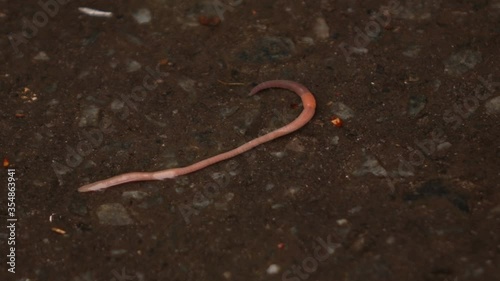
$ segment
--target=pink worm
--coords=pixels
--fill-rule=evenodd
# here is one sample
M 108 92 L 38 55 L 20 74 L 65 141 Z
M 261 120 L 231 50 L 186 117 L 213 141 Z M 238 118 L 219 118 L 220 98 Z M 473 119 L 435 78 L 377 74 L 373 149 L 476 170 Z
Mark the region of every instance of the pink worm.
M 78 189 L 79 192 L 84 192 L 95 191 L 130 182 L 140 181 L 161 180 L 187 174 L 194 172 L 221 161 L 234 157 L 247 151 L 261 144 L 272 140 L 295 131 L 302 127 L 311 120 L 315 112 L 316 102 L 314 96 L 307 88 L 300 84 L 292 81 L 280 80 L 274 80 L 261 83 L 252 89 L 249 95 L 252 95 L 264 89 L 271 88 L 283 88 L 294 92 L 300 96 L 303 104 L 303 111 L 294 121 L 282 127 L 260 137 L 254 139 L 234 149 L 206 159 L 186 167 L 169 169 L 153 172 L 134 172 L 118 175 L 110 178 L 85 185 Z

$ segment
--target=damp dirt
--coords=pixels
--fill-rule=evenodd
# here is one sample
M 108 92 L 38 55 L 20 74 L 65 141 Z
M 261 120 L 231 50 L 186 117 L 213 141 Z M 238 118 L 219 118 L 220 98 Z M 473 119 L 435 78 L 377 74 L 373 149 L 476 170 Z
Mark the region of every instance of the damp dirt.
M 134 1 L 0 1 L 0 151 L 3 162 L 1 173 L 1 280 L 331 280 L 495 280 L 500 272 L 500 143 L 500 101 L 499 40 L 500 1 L 228 1 L 158 0 Z M 303 110 L 299 97 L 284 89 L 269 89 L 249 98 L 248 93 L 257 83 L 277 79 L 294 80 L 310 88 L 317 100 L 317 113 L 305 127 L 232 159 L 172 180 L 131 183 L 101 192 L 77 193 L 81 185 L 131 171 L 150 171 L 185 166 L 236 147 L 293 120 Z

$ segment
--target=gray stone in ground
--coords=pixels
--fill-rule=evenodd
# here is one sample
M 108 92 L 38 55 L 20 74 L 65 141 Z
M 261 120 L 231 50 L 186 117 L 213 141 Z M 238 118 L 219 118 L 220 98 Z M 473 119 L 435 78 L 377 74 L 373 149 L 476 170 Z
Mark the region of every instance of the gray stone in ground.
M 122 255 L 128 252 L 126 251 L 128 250 L 122 249 L 112 249 L 110 252 L 111 256 L 117 256 Z
M 353 110 L 348 107 L 348 106 L 341 102 L 337 102 L 333 104 L 332 109 L 333 113 L 342 119 L 346 120 L 355 116 L 355 114 Z
M 124 33 L 126 39 L 131 43 L 136 44 L 134 45 L 140 46 L 144 45 L 143 41 L 139 38 L 137 36 L 131 35 L 133 34 Z
M 500 114 L 500 96 L 498 96 L 486 102 L 485 106 L 487 114 Z
M 225 118 L 229 117 L 235 113 L 241 107 L 237 106 L 234 106 L 230 107 L 224 107 L 219 110 L 220 113 L 223 118 Z
M 360 168 L 353 172 L 353 175 L 358 176 L 362 176 L 367 174 L 370 173 L 376 176 L 387 176 L 387 171 L 380 164 L 378 160 L 374 157 L 370 155 L 365 155 L 364 163 L 362 164 Z
M 32 59 L 42 61 L 46 61 L 50 60 L 49 56 L 44 52 L 42 51 L 40 52 Z
M 110 108 L 115 112 L 118 112 L 122 110 L 124 108 L 125 104 L 122 100 L 116 99 L 110 104 Z
M 184 99 L 191 103 L 195 101 L 197 96 L 196 85 L 196 81 L 192 79 L 188 78 L 179 78 L 178 83 L 178 84 L 182 89 L 188 93 L 188 96 Z
M 148 196 L 148 193 L 143 191 L 126 191 L 122 193 L 122 197 L 125 199 L 135 199 L 139 200 L 144 198 Z
M 139 70 L 140 68 L 141 70 L 142 65 L 138 62 L 134 60 L 132 60 L 128 62 L 127 67 L 127 72 L 134 72 Z
M 419 45 L 410 45 L 404 52 L 403 50 L 403 55 L 407 57 L 416 58 L 420 52 L 421 50 L 421 46 Z
M 289 141 L 285 148 L 292 151 L 297 152 L 303 152 L 305 149 L 305 147 L 301 141 L 297 138 L 293 138 L 290 142 Z
M 482 56 L 480 52 L 472 50 L 466 49 L 465 50 L 461 50 L 452 54 L 449 58 L 444 61 L 445 69 L 445 73 L 455 76 L 459 76 L 474 68 L 476 65 L 482 61 Z
M 208 206 L 212 203 L 212 200 L 211 200 L 202 193 L 200 192 L 198 193 L 196 193 L 193 199 L 193 203 L 192 205 L 196 208 L 204 208 Z
M 142 8 L 133 14 L 133 16 L 137 23 L 142 24 L 148 23 L 150 22 L 152 17 L 151 14 L 150 10 L 146 8 Z
M 300 43 L 310 46 L 314 45 L 314 39 L 310 37 L 303 37 L 299 39 L 299 43 Z
M 340 137 L 339 139 L 339 136 L 334 136 L 330 139 L 330 143 L 334 145 L 338 145 Z
M 422 95 L 415 95 L 410 97 L 408 105 L 408 114 L 413 117 L 417 115 L 425 108 L 427 101 L 427 100 L 426 96 Z
M 81 127 L 93 126 L 97 127 L 99 118 L 100 108 L 94 105 L 86 105 L 82 110 L 80 116 L 78 126 Z
M 286 205 L 279 203 L 275 204 L 274 204 L 270 207 L 273 209 L 280 209 L 284 207 Z
M 449 149 L 452 145 L 450 142 L 442 142 L 444 143 L 440 143 L 437 147 L 437 151 L 441 151 Z
M 391 173 L 392 176 L 409 177 L 414 176 L 414 172 L 410 169 L 406 169 L 408 168 L 400 165 L 397 170 L 393 170 Z
M 101 224 L 108 225 L 113 225 L 117 226 L 124 225 L 128 225 L 133 223 L 133 221 L 128 214 L 125 208 L 122 204 L 116 203 L 111 203 L 109 204 L 104 204 L 100 206 L 97 211 L 97 215 Z

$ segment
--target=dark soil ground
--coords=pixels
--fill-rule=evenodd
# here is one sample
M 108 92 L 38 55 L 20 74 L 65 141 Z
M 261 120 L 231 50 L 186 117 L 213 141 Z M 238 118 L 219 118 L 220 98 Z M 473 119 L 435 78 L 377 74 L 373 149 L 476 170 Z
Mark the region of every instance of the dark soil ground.
M 134 1 L 52 1 L 46 10 L 36 1 L 0 1 L 0 150 L 4 168 L 1 173 L 1 280 L 441 280 L 498 280 L 500 269 L 500 135 L 499 122 L 500 70 L 500 1 L 357 1 L 353 0 L 289 1 L 193 1 L 158 0 Z M 294 80 L 310 88 L 317 100 L 317 113 L 304 128 L 237 157 L 174 180 L 132 183 L 100 192 L 78 193 L 79 186 L 129 171 L 152 171 L 187 165 L 228 150 L 293 120 L 303 110 L 298 96 L 283 89 L 266 90 L 251 98 L 246 95 L 257 83 L 276 79 Z M 112 17 L 95 17 L 79 12 L 78 6 L 112 12 Z M 338 116 L 344 122 L 340 128 L 331 123 Z M 8 185 L 9 171 L 16 183 Z

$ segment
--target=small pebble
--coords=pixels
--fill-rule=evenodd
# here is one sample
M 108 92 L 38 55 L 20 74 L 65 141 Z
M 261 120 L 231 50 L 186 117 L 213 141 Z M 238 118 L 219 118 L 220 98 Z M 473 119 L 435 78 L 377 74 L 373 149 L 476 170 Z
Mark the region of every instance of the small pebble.
M 386 243 L 390 245 L 393 244 L 394 244 L 395 240 L 396 239 L 392 236 L 390 236 L 386 239 Z
M 387 176 L 387 172 L 385 168 L 382 167 L 376 158 L 370 155 L 365 155 L 365 160 L 361 167 L 355 171 L 354 170 L 353 175 L 358 176 L 362 176 L 367 174 L 370 173 L 376 176 Z
M 355 251 L 361 251 L 364 247 L 366 243 L 365 243 L 366 241 L 363 235 L 359 235 L 358 237 L 351 246 L 351 248 Z
M 87 70 L 83 70 L 78 74 L 77 79 L 83 79 L 89 75 L 91 73 Z
M 111 203 L 109 204 L 104 204 L 98 207 L 97 214 L 100 223 L 106 225 L 113 225 L 117 226 L 124 225 L 128 225 L 133 223 L 133 221 L 128 214 L 124 206 L 118 203 Z
M 299 42 L 303 44 L 311 46 L 314 45 L 314 39 L 310 37 L 303 37 L 299 39 Z
M 342 226 L 347 224 L 348 222 L 348 220 L 346 219 L 340 219 L 336 221 L 339 226 Z
M 122 100 L 116 99 L 110 104 L 111 109 L 115 112 L 119 112 L 125 105 L 125 104 Z
M 408 114 L 413 117 L 417 116 L 425 107 L 427 102 L 427 97 L 424 95 L 419 94 L 421 95 L 414 95 L 410 97 L 408 104 Z
M 485 104 L 486 112 L 489 114 L 500 114 L 500 96 L 499 96 L 490 100 Z
M 224 278 L 229 280 L 229 278 L 230 280 L 232 276 L 231 272 L 227 271 L 223 273 L 223 276 Z
M 126 191 L 122 193 L 122 197 L 126 199 L 135 199 L 139 200 L 145 198 L 149 194 L 143 191 Z
M 34 60 L 45 61 L 51 60 L 50 59 L 46 53 L 42 51 L 38 53 L 34 58 Z
M 437 147 L 437 151 L 440 151 L 445 150 L 451 147 L 453 145 L 449 142 L 442 142 L 444 143 L 440 143 Z
M 277 203 L 279 204 L 275 204 L 270 207 L 273 209 L 279 209 L 285 206 L 284 205 L 284 204 Z
M 282 158 L 287 155 L 286 154 L 285 152 L 284 152 L 271 152 L 271 156 L 272 155 L 278 158 Z
M 193 200 L 193 204 L 192 204 L 194 207 L 202 209 L 208 206 L 212 203 L 212 200 L 211 200 L 206 197 L 201 193 L 197 193 L 194 198 Z
M 179 86 L 185 91 L 189 93 L 193 93 L 196 91 L 195 88 L 196 81 L 188 78 L 184 78 L 186 79 L 180 79 L 178 83 Z
M 220 111 L 220 115 L 224 118 L 230 117 L 232 115 L 241 107 L 238 106 L 234 106 L 230 107 L 224 107 L 219 110 Z
M 305 146 L 302 143 L 298 138 L 294 138 L 289 142 L 288 143 L 285 148 L 292 151 L 297 152 L 302 152 L 305 150 Z
M 140 63 L 134 60 L 131 60 L 127 65 L 127 72 L 134 72 L 139 70 L 142 66 Z
M 279 273 L 280 269 L 279 265 L 273 264 L 269 266 L 266 271 L 269 275 L 273 275 Z
M 94 105 L 87 105 L 81 110 L 81 114 L 79 120 L 78 126 L 81 127 L 94 126 L 95 128 L 98 124 L 98 119 L 100 111 L 100 108 Z
M 128 250 L 122 249 L 115 249 L 110 251 L 111 256 L 117 256 L 122 255 L 128 252 L 126 251 Z
M 351 118 L 355 116 L 355 114 L 353 110 L 348 107 L 348 106 L 341 102 L 335 102 L 337 103 L 333 103 L 332 109 L 332 113 L 341 118 L 342 119 L 346 120 Z
M 357 206 L 353 208 L 348 211 L 348 213 L 352 215 L 353 214 L 360 212 L 362 209 L 362 207 L 361 206 Z
M 350 50 L 352 53 L 359 54 L 366 54 L 368 53 L 368 49 L 363 47 L 351 47 Z
M 403 53 L 403 55 L 409 57 L 414 58 L 418 57 L 418 53 L 419 54 L 421 50 L 421 46 L 417 45 L 410 45 Z
M 314 27 L 314 32 L 317 38 L 320 39 L 326 39 L 329 37 L 330 31 L 325 19 L 321 17 L 319 18 L 317 18 Z
M 330 143 L 334 145 L 338 145 L 340 137 L 339 139 L 339 136 L 334 136 L 330 139 Z
M 225 197 L 224 195 L 226 201 L 228 202 L 232 200 L 234 197 L 234 193 L 230 192 L 226 194 L 225 193 Z
M 289 195 L 294 195 L 301 189 L 298 187 L 291 187 L 285 192 Z
M 459 76 L 474 68 L 476 65 L 482 61 L 482 54 L 478 51 L 471 50 L 465 49 L 452 54 L 449 58 L 444 61 L 445 69 L 445 73 L 455 76 Z
M 133 15 L 133 16 L 137 23 L 141 24 L 145 24 L 150 22 L 152 17 L 151 14 L 150 10 L 146 8 L 141 8 L 143 9 L 140 9 L 136 12 Z

